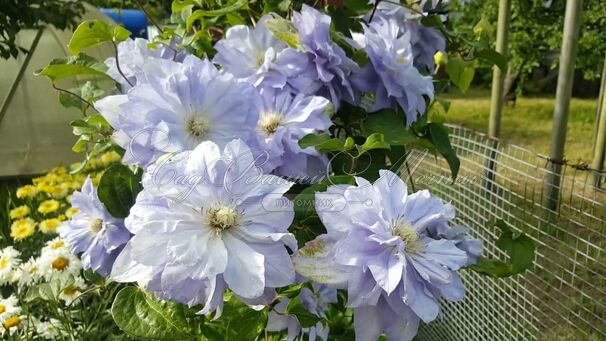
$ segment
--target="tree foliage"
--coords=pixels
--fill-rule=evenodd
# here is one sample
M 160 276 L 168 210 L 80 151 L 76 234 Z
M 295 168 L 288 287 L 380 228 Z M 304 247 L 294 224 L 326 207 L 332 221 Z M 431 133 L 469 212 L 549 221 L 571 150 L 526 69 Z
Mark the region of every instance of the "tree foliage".
M 509 65 L 523 77 L 528 75 L 539 66 L 548 64 L 551 68 L 556 68 L 558 63 L 557 53 L 561 44 L 565 10 L 565 0 L 546 1 L 542 0 L 513 0 L 512 5 L 512 16 L 509 34 Z M 579 42 L 578 57 L 576 63 L 576 69 L 582 71 L 585 79 L 595 79 L 600 75 L 606 49 L 606 2 L 599 0 L 585 0 L 583 6 L 583 20 Z M 496 26 L 497 21 L 499 0 L 454 0 L 450 9 L 456 14 L 451 16 L 453 29 L 457 32 L 471 32 L 478 22 L 484 19 Z M 496 30 L 489 36 L 493 44 L 496 39 Z
M 11 57 L 15 57 L 21 52 L 25 52 L 24 47 L 19 46 L 16 41 L 16 36 L 19 31 L 23 29 L 36 29 L 47 25 L 51 25 L 59 29 L 71 29 L 77 25 L 79 18 L 84 11 L 84 7 L 81 1 L 73 0 L 3 0 L 0 9 L 0 57 L 7 59 Z

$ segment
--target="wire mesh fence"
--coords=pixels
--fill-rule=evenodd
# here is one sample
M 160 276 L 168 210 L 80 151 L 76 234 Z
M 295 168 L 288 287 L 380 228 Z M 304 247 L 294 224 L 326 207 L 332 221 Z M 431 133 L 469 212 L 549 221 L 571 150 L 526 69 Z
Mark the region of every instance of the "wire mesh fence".
M 461 160 L 460 172 L 456 182 L 451 183 L 449 166 L 442 160 L 422 151 L 415 151 L 410 154 L 402 175 L 415 190 L 427 189 L 453 203 L 457 209 L 457 222 L 471 227 L 472 233 L 484 240 L 486 256 L 504 259 L 506 255 L 493 244 L 500 234 L 493 224 L 497 219 L 503 219 L 516 229 L 524 232 L 533 238 L 537 247 L 534 267 L 523 275 L 502 279 L 495 279 L 464 270 L 462 275 L 467 289 L 467 298 L 463 302 L 443 303 L 442 316 L 432 323 L 422 327 L 419 334 L 420 340 L 606 340 L 606 191 L 593 185 L 593 177 L 600 174 L 580 166 L 564 165 L 559 189 L 560 197 L 555 212 L 546 206 L 544 178 L 550 173 L 546 157 L 512 145 L 507 145 L 461 127 L 452 126 L 451 141 Z

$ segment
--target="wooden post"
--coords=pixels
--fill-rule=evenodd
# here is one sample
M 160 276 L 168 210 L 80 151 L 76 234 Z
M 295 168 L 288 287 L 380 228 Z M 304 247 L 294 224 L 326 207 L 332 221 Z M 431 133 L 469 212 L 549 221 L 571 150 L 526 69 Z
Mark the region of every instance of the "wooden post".
M 559 69 L 555 102 L 552 135 L 550 150 L 550 161 L 548 167 L 548 172 L 545 179 L 546 207 L 554 211 L 557 209 L 560 195 L 560 187 L 567 128 L 570 101 L 572 93 L 574 71 L 581 20 L 583 0 L 567 0 L 563 36 L 559 64 Z
M 496 64 L 493 68 L 493 73 L 491 95 L 491 102 L 489 124 L 489 137 L 492 138 L 487 162 L 486 185 L 488 195 L 494 191 L 494 187 L 496 163 L 498 144 L 498 138 L 500 134 L 500 126 L 505 96 L 504 89 L 504 83 L 506 70 L 501 70 Z M 500 0 L 499 5 L 497 28 L 496 51 L 507 57 L 508 49 L 509 26 L 511 18 L 511 0 Z
M 602 96 L 602 102 L 597 104 L 601 109 L 598 122 L 596 122 L 596 137 L 594 147 L 594 154 L 592 163 L 591 168 L 596 170 L 600 172 L 604 170 L 604 166 L 606 143 L 606 96 Z M 595 187 L 600 187 L 601 177 L 599 173 L 594 173 L 591 180 Z
M 594 125 L 592 141 L 592 145 L 594 146 L 594 152 L 596 147 L 596 141 L 598 133 L 604 98 L 606 91 L 606 55 L 605 58 L 601 76 L 600 83 L 600 87 L 596 110 Z M 596 187 L 600 187 L 600 179 L 597 179 Z M 603 168 L 598 168 L 601 169 Z
M 503 92 L 504 86 L 504 81 L 506 70 L 502 70 L 497 66 L 493 66 L 492 90 L 491 95 L 490 120 L 489 123 L 489 136 L 493 138 L 499 138 L 501 119 L 505 95 Z M 496 51 L 507 57 L 508 49 L 509 26 L 511 18 L 511 0 L 500 0 L 499 4 L 499 8 L 497 28 Z

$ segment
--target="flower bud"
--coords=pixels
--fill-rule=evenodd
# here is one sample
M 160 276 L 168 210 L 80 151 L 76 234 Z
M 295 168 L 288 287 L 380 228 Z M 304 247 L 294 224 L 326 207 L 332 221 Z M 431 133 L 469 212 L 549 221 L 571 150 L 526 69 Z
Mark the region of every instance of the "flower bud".
M 494 29 L 491 24 L 486 18 L 482 18 L 475 26 L 473 30 L 474 34 L 480 39 L 484 39 L 489 37 L 493 35 Z
M 435 64 L 441 66 L 445 66 L 448 62 L 448 57 L 447 53 L 442 51 L 437 51 L 434 56 L 434 60 Z

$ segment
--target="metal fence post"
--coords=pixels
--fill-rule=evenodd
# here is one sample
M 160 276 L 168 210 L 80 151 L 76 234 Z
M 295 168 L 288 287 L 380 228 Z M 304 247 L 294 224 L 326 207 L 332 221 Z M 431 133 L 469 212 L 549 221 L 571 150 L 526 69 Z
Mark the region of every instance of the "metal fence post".
M 545 180 L 546 206 L 550 209 L 555 211 L 558 206 L 560 191 L 560 185 L 566 136 L 570 101 L 572 92 L 574 69 L 578 44 L 578 38 L 580 29 L 583 0 L 568 0 L 566 3 L 566 9 L 563 36 L 559 64 L 559 69 L 555 102 L 554 115 L 550 152 L 549 172 L 548 172 Z
M 493 138 L 487 164 L 487 172 L 486 176 L 487 180 L 487 188 L 489 193 L 493 191 L 494 187 L 496 162 L 496 150 L 498 147 L 498 139 L 500 132 L 500 126 L 505 94 L 503 93 L 504 87 L 504 81 L 506 70 L 502 70 L 497 66 L 493 66 L 493 71 L 490 114 L 489 125 L 489 137 Z M 499 5 L 496 46 L 496 51 L 507 57 L 508 49 L 509 26 L 511 18 L 511 0 L 500 0 Z

